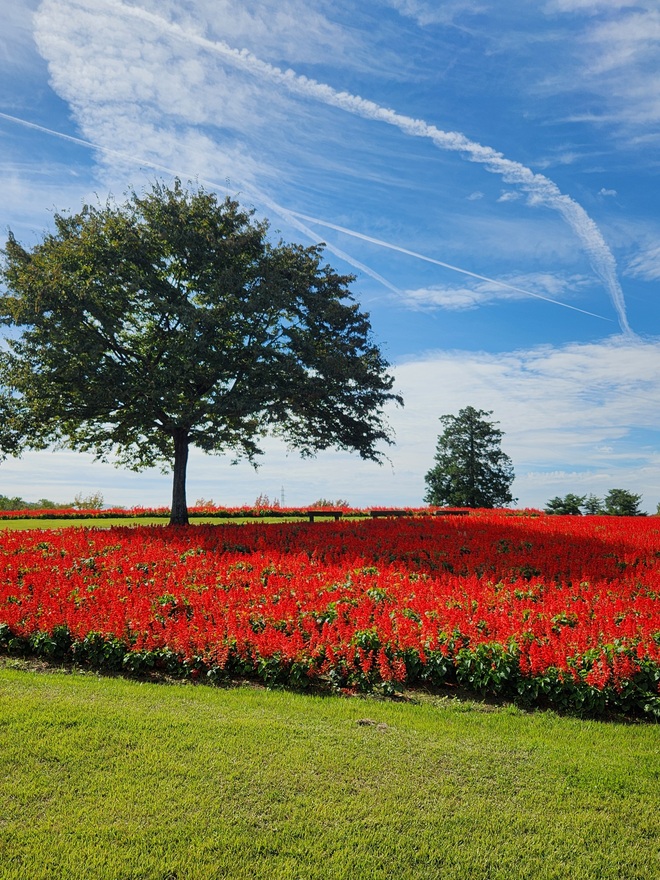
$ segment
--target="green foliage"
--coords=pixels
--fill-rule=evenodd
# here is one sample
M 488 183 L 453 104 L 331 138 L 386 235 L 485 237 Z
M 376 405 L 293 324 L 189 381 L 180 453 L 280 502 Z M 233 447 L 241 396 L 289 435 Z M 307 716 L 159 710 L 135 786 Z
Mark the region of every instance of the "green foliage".
M 635 516 L 644 515 L 640 508 L 640 503 L 642 498 L 641 494 L 633 493 L 623 489 L 610 489 L 603 501 L 603 508 L 605 513 L 609 515 L 622 516 Z
M 566 515 L 582 515 L 581 509 L 586 501 L 586 496 L 580 496 L 570 493 L 562 498 L 558 496 L 549 500 L 544 510 L 547 514 Z
M 28 505 L 20 496 L 10 497 L 4 495 L 0 495 L 0 510 L 5 510 L 7 511 L 27 509 Z
M 9 367 L 9 357 L 6 351 L 0 349 L 0 462 L 8 456 L 15 456 L 20 454 L 25 445 L 26 432 L 29 428 L 21 416 L 16 396 L 8 386 L 7 379 Z M 0 326 L 8 321 L 0 314 Z
M 603 513 L 602 501 L 598 497 L 593 494 L 589 494 L 586 498 L 583 505 L 584 513 L 588 515 L 597 515 Z
M 344 499 L 331 500 L 324 498 L 319 498 L 310 505 L 309 504 L 310 509 L 335 509 L 339 510 L 348 509 L 351 507 L 350 503 Z
M 603 514 L 618 516 L 636 516 L 645 515 L 640 506 L 642 496 L 622 489 L 611 489 L 603 500 L 592 494 L 585 496 L 579 496 L 569 493 L 564 498 L 556 497 L 549 500 L 544 511 L 549 514 L 568 515 L 578 515 L 582 513 L 593 515 Z
M 104 497 L 101 491 L 97 491 L 86 496 L 81 492 L 76 495 L 72 506 L 81 510 L 98 510 L 102 509 L 104 502 Z
M 69 508 L 71 504 L 59 504 L 48 499 L 42 498 L 35 502 L 28 502 L 19 496 L 11 497 L 0 495 L 0 511 L 33 510 L 44 510 L 48 509 L 52 510 Z
M 494 426 L 498 423 L 487 421 L 492 411 L 477 410 L 469 406 L 459 411 L 458 416 L 444 415 L 439 418 L 445 429 L 438 438 L 434 467 L 424 476 L 428 487 L 424 500 L 429 504 L 476 508 L 490 508 L 509 505 L 515 501 L 509 490 L 515 476 L 511 460 L 501 449 L 502 432 Z
M 58 503 L 42 497 L 32 504 L 27 506 L 29 510 L 30 506 L 36 510 L 48 510 L 65 509 L 72 506 L 66 503 Z
M 14 455 L 23 447 L 44 448 L 55 440 L 104 460 L 113 454 L 119 464 L 137 470 L 157 465 L 173 470 L 172 523 L 187 522 L 185 480 L 189 446 L 254 462 L 261 451 L 258 441 L 269 432 L 281 435 L 305 456 L 330 447 L 355 451 L 364 459 L 381 460 L 378 443 L 390 441 L 382 405 L 399 397 L 391 392 L 394 381 L 378 348 L 372 341 L 368 315 L 359 311 L 348 289 L 354 277 L 339 275 L 322 262 L 321 247 L 269 243 L 267 222 L 258 222 L 230 198 L 221 203 L 203 189 L 187 192 L 177 180 L 172 189 L 157 183 L 145 195 L 131 194 L 125 205 L 85 206 L 78 215 L 54 215 L 56 232 L 28 251 L 9 233 L 2 276 L 7 291 L 0 295 L 0 321 L 19 331 L 11 336 L 0 364 L 0 449 Z

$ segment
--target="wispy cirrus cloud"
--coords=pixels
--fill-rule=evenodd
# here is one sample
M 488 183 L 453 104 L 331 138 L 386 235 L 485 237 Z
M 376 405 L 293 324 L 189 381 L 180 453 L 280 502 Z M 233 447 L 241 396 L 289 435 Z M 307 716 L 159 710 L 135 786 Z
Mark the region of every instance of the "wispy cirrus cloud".
M 630 259 L 627 266 L 627 270 L 630 275 L 649 281 L 655 281 L 660 280 L 660 244 L 654 243 L 646 246 Z
M 248 184 L 248 194 L 264 206 L 271 209 L 277 215 L 285 219 L 295 228 L 316 243 L 323 244 L 326 249 L 374 279 L 395 293 L 400 294 L 399 289 L 373 269 L 335 245 L 320 241 L 320 237 L 303 221 L 304 215 L 299 215 L 274 201 L 266 194 L 255 187 Z M 144 166 L 174 176 L 185 176 L 187 172 L 181 168 L 171 168 L 153 160 L 129 154 L 97 144 L 0 112 L 0 118 L 83 147 L 89 148 L 99 152 L 102 156 L 113 158 L 115 171 L 123 165 L 133 168 L 136 161 Z M 226 193 L 231 194 L 230 181 L 226 180 L 224 185 L 217 181 L 197 178 L 199 182 Z M 25 189 L 25 181 L 16 175 L 17 188 Z M 311 218 L 305 218 L 313 222 L 321 222 Z M 6 176 L 11 184 L 11 173 Z M 16 171 L 12 165 L 11 171 Z
M 301 0 L 197 0 L 193 3 L 182 3 L 178 0 L 140 0 L 140 8 L 157 15 L 163 16 L 185 29 L 213 39 L 219 37 L 259 53 L 261 57 L 276 61 L 286 59 L 290 63 L 313 63 L 339 61 L 345 64 L 355 63 L 363 42 L 356 32 L 350 32 L 323 13 L 318 5 Z
M 554 80 L 556 86 L 567 91 L 586 88 L 602 102 L 602 110 L 571 117 L 603 125 L 616 125 L 631 145 L 657 137 L 657 124 L 660 120 L 660 69 L 657 62 L 660 51 L 660 9 L 655 2 L 622 2 L 615 0 L 554 0 L 545 6 L 546 13 L 553 15 L 584 13 L 581 38 L 573 45 L 573 66 L 568 65 Z
M 585 313 L 567 301 L 581 289 L 590 286 L 594 282 L 582 276 L 562 277 L 556 274 L 540 273 L 527 273 L 520 275 L 508 275 L 497 282 L 490 280 L 475 281 L 460 285 L 438 285 L 415 289 L 404 290 L 402 294 L 404 302 L 412 308 L 427 311 L 441 310 L 462 311 L 513 300 L 520 300 L 531 297 Z
M 249 186 L 248 191 L 252 197 L 315 242 L 322 243 L 327 250 L 380 283 L 414 308 L 444 307 L 457 309 L 477 307 L 491 300 L 520 299 L 528 296 L 604 320 L 610 319 L 551 297 L 565 290 L 567 285 L 556 276 L 539 274 L 493 279 L 390 242 L 317 218 L 301 214 L 281 205 L 255 187 Z M 354 239 L 361 240 L 452 271 L 477 280 L 480 284 L 461 288 L 435 287 L 412 291 L 402 291 L 373 269 L 337 245 L 321 239 L 311 226 L 320 226 L 334 230 Z M 132 166 L 136 161 L 159 172 L 185 177 L 185 169 L 170 168 L 154 161 L 112 149 L 0 112 L 0 118 L 60 139 L 75 145 L 92 149 L 113 159 L 116 164 Z M 224 185 L 217 181 L 204 179 L 199 182 L 230 193 L 229 182 Z M 12 176 L 9 172 L 6 184 L 6 205 L 11 204 Z M 17 175 L 14 190 L 26 191 L 25 182 Z M 571 290 L 588 285 L 574 277 L 571 283 Z M 20 197 L 25 210 L 25 198 Z M 535 293 L 529 287 L 537 287 Z
M 32 16 L 38 5 L 39 0 L 24 0 L 18 3 L 13 0 L 0 0 L 0 20 L 3 24 L 0 34 L 0 67 L 7 68 L 13 67 L 24 71 L 32 65 L 37 57 L 34 44 Z
M 39 46 L 49 59 L 55 86 L 79 109 L 82 124 L 92 128 L 103 142 L 115 134 L 107 129 L 110 124 L 115 130 L 127 106 L 140 106 L 140 118 L 149 122 L 149 101 L 163 109 L 168 94 L 169 117 L 180 115 L 188 122 L 200 123 L 201 119 L 188 120 L 185 107 L 191 103 L 197 106 L 195 87 L 204 82 L 204 94 L 208 93 L 208 68 L 199 64 L 191 70 L 179 61 L 168 66 L 179 70 L 180 76 L 171 84 L 153 82 L 151 55 L 164 51 L 161 42 L 153 40 L 153 29 L 178 45 L 189 45 L 225 63 L 215 74 L 219 81 L 233 79 L 236 72 L 250 75 L 248 81 L 241 77 L 237 82 L 244 100 L 231 106 L 250 110 L 250 91 L 269 86 L 274 108 L 282 103 L 282 92 L 302 98 L 311 99 L 361 118 L 395 127 L 409 136 L 428 139 L 441 150 L 458 153 L 527 193 L 528 204 L 548 207 L 558 212 L 577 236 L 595 271 L 609 292 L 623 332 L 630 333 L 622 290 L 618 280 L 615 260 L 595 222 L 575 200 L 561 192 L 554 182 L 495 150 L 470 139 L 460 132 L 443 130 L 422 120 L 404 115 L 377 103 L 264 61 L 245 48 L 233 48 L 225 40 L 209 39 L 186 22 L 182 24 L 144 7 L 106 0 L 92 4 L 83 0 L 73 4 L 77 11 L 76 16 L 63 16 L 65 10 L 74 0 L 45 0 L 37 17 Z M 110 15 L 125 36 L 126 42 L 112 43 L 120 54 L 137 52 L 140 75 L 118 84 L 100 70 L 95 77 L 92 70 L 85 79 L 76 73 L 75 62 L 83 57 L 90 69 L 90 45 L 80 28 L 89 36 L 98 30 L 98 14 Z M 112 53 L 103 53 L 103 47 L 92 42 L 95 65 L 116 68 Z M 140 143 L 156 143 L 159 132 L 154 128 Z M 134 36 L 136 20 L 147 27 Z M 225 125 L 239 127 L 229 115 Z M 220 91 L 225 95 L 228 91 L 226 81 Z M 146 92 L 135 94 L 147 82 Z M 60 29 L 51 27 L 55 16 Z M 240 144 L 236 144 L 235 153 L 240 155 Z M 194 137 L 202 142 L 203 134 Z
M 428 0 L 385 0 L 388 6 L 395 9 L 403 16 L 413 19 L 422 27 L 435 24 L 448 25 L 472 15 L 476 14 L 487 8 L 487 4 L 478 0 L 446 0 L 442 3 L 432 2 Z
M 639 5 L 633 0 L 547 0 L 545 7 L 545 11 L 556 12 L 579 12 L 596 13 L 608 10 L 619 10 Z

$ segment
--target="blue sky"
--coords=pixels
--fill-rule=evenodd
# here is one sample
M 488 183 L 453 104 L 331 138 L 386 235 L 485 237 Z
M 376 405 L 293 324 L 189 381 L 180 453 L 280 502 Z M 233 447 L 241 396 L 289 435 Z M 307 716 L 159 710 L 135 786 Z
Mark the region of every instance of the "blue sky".
M 492 411 L 517 474 L 513 489 L 520 506 L 542 507 L 553 495 L 604 493 L 614 487 L 643 494 L 642 508 L 653 513 L 660 499 L 660 219 L 657 208 L 660 172 L 660 10 L 655 0 L 508 0 L 115 0 L 0 0 L 3 27 L 0 39 L 0 167 L 2 171 L 1 227 L 29 246 L 51 227 L 54 214 L 177 176 L 232 195 L 270 221 L 274 236 L 303 243 L 326 242 L 328 260 L 337 270 L 358 275 L 353 288 L 390 363 L 406 405 L 388 413 L 396 440 L 383 467 L 329 451 L 309 463 L 270 439 L 258 471 L 224 457 L 190 456 L 189 502 L 201 497 L 227 504 L 250 502 L 261 493 L 294 505 L 340 496 L 355 505 L 420 505 L 440 426 L 438 417 L 469 405 Z M 170 477 L 155 470 L 136 475 L 67 450 L 52 450 L 0 464 L 0 494 L 65 501 L 99 489 L 109 504 L 168 504 Z

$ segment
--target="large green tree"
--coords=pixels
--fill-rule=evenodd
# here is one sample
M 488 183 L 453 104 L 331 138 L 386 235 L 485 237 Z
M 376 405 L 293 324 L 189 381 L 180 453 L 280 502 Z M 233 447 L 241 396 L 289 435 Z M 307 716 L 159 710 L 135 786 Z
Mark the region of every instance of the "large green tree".
M 488 418 L 493 413 L 468 406 L 456 415 L 444 415 L 439 418 L 445 429 L 438 438 L 434 467 L 426 474 L 425 479 L 428 488 L 424 500 L 430 504 L 472 508 L 505 506 L 515 501 L 509 490 L 515 476 L 511 460 L 501 449 L 502 432 Z
M 382 407 L 390 399 L 401 403 L 378 347 L 373 343 L 368 315 L 360 311 L 348 288 L 355 278 L 338 274 L 322 262 L 321 247 L 269 242 L 268 227 L 230 198 L 222 202 L 202 188 L 185 189 L 178 180 L 171 188 L 159 182 L 143 194 L 132 192 L 124 203 L 85 207 L 76 215 L 55 214 L 55 232 L 28 250 L 10 233 L 4 251 L 0 320 L 11 327 L 0 365 L 3 388 L 0 404 L 4 420 L 0 443 L 9 455 L 24 447 L 43 448 L 54 441 L 137 470 L 158 464 L 173 471 L 171 524 L 187 523 L 186 468 L 190 446 L 255 462 L 262 436 L 275 432 L 305 456 L 330 447 L 354 451 L 365 459 L 380 460 L 379 443 L 390 442 Z

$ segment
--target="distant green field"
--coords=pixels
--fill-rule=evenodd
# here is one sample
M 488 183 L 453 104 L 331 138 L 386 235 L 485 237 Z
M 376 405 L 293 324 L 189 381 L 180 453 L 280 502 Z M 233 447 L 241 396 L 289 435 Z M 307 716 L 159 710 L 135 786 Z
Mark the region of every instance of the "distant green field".
M 71 527 L 80 527 L 107 528 L 115 526 L 167 525 L 170 516 L 161 516 L 157 517 L 127 517 L 105 518 L 68 518 L 0 519 L 0 532 L 4 529 L 57 529 Z M 239 524 L 263 522 L 306 521 L 307 517 L 265 517 L 255 518 L 229 517 L 223 518 L 213 517 L 195 516 L 190 518 L 190 524 L 225 524 L 230 523 Z M 331 517 L 318 519 L 325 519 L 332 521 Z
M 297 880 L 529 880 L 656 880 L 660 875 L 660 734 L 658 725 L 606 723 L 428 696 L 415 703 L 304 695 L 245 686 L 222 690 L 200 685 L 142 683 L 78 672 L 39 673 L 22 669 L 20 660 L 0 662 L 0 880 Z

